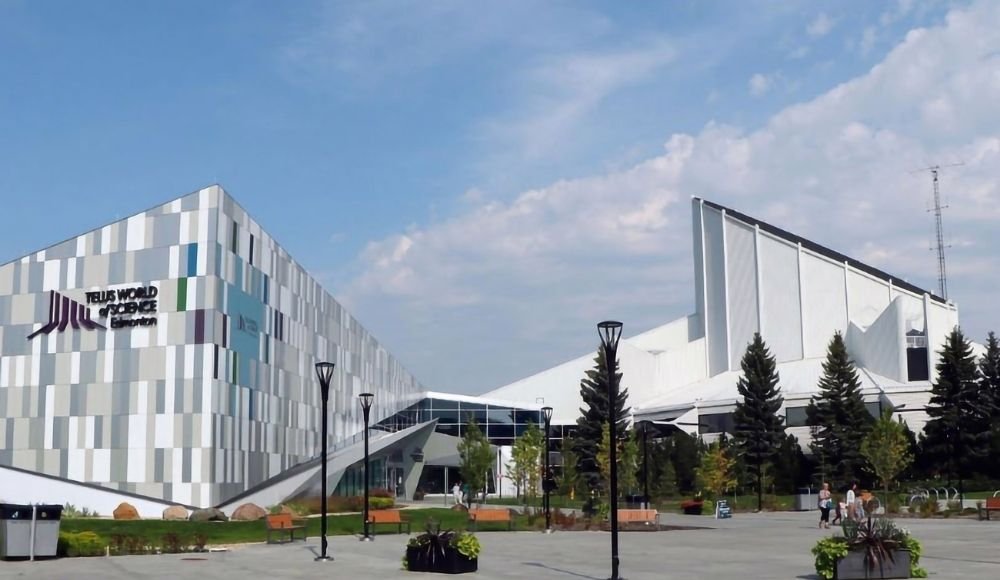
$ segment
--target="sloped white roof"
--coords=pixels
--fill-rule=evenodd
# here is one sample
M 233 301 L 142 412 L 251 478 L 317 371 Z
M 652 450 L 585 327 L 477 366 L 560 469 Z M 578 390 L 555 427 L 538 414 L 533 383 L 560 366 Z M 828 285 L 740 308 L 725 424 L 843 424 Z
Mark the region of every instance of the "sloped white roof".
M 712 377 L 686 385 L 662 396 L 634 404 L 636 414 L 654 413 L 659 410 L 681 407 L 692 403 L 698 406 L 732 405 L 740 396 L 736 387 L 743 371 L 728 371 Z M 820 357 L 782 363 L 777 364 L 781 393 L 786 400 L 807 399 L 818 393 L 818 384 L 823 372 L 822 366 L 826 357 Z M 879 375 L 859 367 L 858 373 L 863 393 L 874 394 L 884 390 L 889 391 L 901 389 L 910 390 L 914 388 L 914 383 L 905 384 Z

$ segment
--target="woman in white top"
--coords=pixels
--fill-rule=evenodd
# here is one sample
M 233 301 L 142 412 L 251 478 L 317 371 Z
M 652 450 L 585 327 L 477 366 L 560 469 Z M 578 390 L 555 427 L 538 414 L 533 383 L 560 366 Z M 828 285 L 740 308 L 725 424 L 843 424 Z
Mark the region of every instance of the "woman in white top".
M 819 493 L 819 507 L 821 514 L 819 525 L 820 528 L 829 528 L 830 524 L 829 517 L 832 505 L 832 498 L 828 483 L 824 482 L 821 490 Z
M 848 516 L 852 519 L 856 519 L 857 512 L 856 499 L 856 494 L 857 484 L 855 481 L 847 492 L 845 503 L 847 504 Z

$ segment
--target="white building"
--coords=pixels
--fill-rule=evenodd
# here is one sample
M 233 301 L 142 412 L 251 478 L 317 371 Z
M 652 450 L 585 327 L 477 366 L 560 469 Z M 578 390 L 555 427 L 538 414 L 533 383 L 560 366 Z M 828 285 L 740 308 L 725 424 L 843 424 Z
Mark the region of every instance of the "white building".
M 817 392 L 827 346 L 836 331 L 842 333 L 859 371 L 863 395 L 873 413 L 893 407 L 916 430 L 922 429 L 939 347 L 959 320 L 956 305 L 880 270 L 754 218 L 706 200 L 695 198 L 692 203 L 695 286 L 695 313 L 620 342 L 619 359 L 635 420 L 667 421 L 688 432 L 717 433 L 731 429 L 741 359 L 755 332 L 760 332 L 777 361 L 787 426 L 803 442 L 808 439 L 804 408 Z M 585 372 L 594 367 L 594 352 L 484 394 L 493 399 L 517 401 L 543 401 L 555 408 L 553 424 L 574 423 L 582 405 L 578 385 Z

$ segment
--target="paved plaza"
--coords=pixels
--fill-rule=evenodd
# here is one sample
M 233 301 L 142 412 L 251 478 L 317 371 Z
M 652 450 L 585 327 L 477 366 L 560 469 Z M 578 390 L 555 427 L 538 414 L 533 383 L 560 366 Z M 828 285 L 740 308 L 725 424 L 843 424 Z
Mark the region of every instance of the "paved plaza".
M 740 514 L 730 520 L 666 515 L 663 523 L 711 526 L 711 529 L 661 532 L 634 532 L 621 534 L 621 572 L 626 579 L 776 579 L 815 578 L 810 549 L 823 532 L 815 528 L 815 513 L 781 513 L 760 515 Z M 319 545 L 316 538 L 290 545 L 245 545 L 224 553 L 73 559 L 34 562 L 0 562 L 0 579 L 17 578 L 91 580 L 118 580 L 151 578 L 248 579 L 255 578 L 413 578 L 422 576 L 399 569 L 407 536 L 380 535 L 375 543 L 362 543 L 351 537 L 331 537 L 330 548 L 336 560 L 325 564 L 312 562 Z M 478 534 L 484 546 L 476 579 L 600 580 L 609 577 L 610 534 L 598 532 L 561 532 L 549 536 L 531 532 L 491 532 Z M 913 520 L 900 521 L 925 543 L 924 565 L 933 579 L 979 579 L 1000 577 L 1000 522 L 980 522 L 968 520 Z

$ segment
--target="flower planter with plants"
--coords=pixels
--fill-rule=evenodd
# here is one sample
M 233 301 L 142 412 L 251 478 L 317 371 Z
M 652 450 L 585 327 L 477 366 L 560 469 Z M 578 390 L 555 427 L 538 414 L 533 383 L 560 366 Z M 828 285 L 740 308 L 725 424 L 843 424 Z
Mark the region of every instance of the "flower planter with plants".
M 888 518 L 870 516 L 864 521 L 846 520 L 843 525 L 843 535 L 821 539 L 812 550 L 817 574 L 825 580 L 857 580 L 911 578 L 926 578 L 928 573 L 919 566 L 921 547 L 918 541 Z
M 455 574 L 476 572 L 478 568 L 478 556 L 481 550 L 480 543 L 474 535 L 450 530 L 441 531 L 440 526 L 429 523 L 426 531 L 410 540 L 407 546 L 402 568 L 410 571 Z

